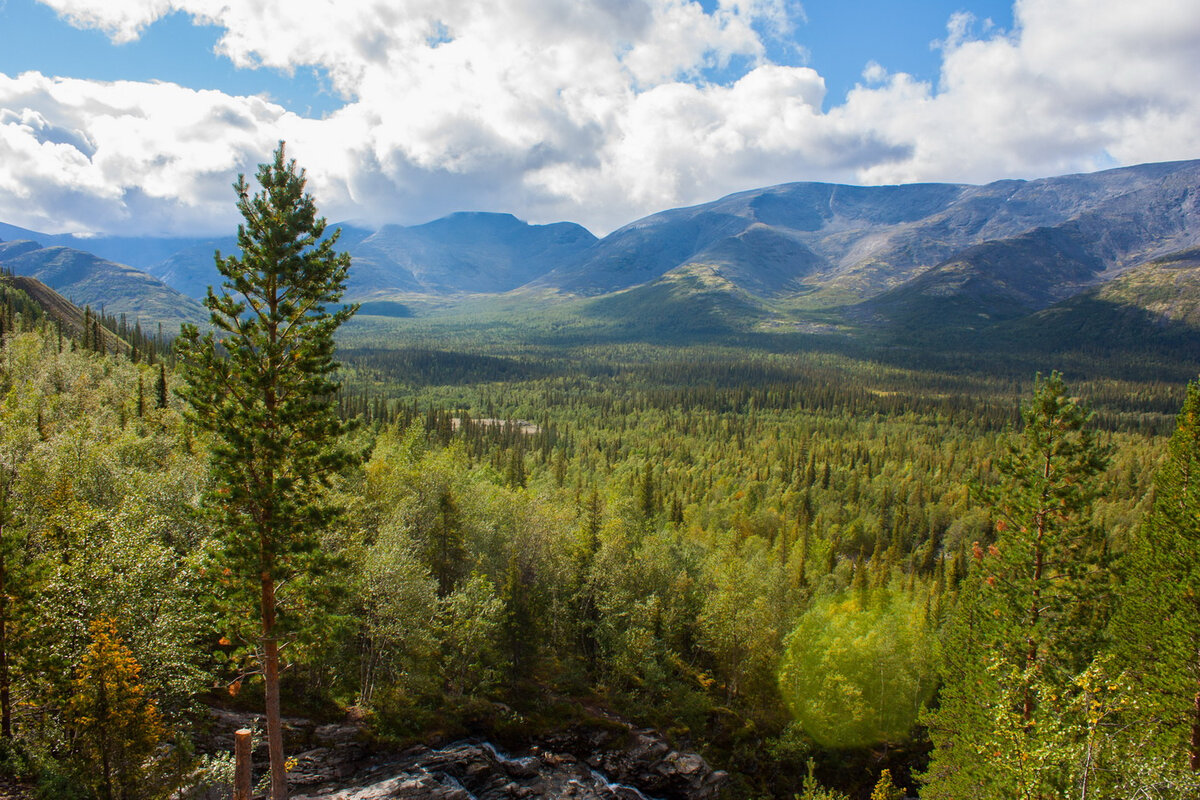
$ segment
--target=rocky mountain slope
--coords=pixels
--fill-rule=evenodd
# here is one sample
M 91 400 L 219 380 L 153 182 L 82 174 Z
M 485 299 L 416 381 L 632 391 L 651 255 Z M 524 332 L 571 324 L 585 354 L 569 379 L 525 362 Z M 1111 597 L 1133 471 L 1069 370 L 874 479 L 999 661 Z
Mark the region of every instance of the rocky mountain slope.
M 51 320 L 59 326 L 64 336 L 78 339 L 82 337 L 84 328 L 88 323 L 88 316 L 84 309 L 74 304 L 37 279 L 18 275 L 0 275 L 0 298 L 9 303 L 8 290 L 15 290 L 23 295 Z M 105 351 L 128 353 L 131 346 L 116 334 L 101 325 L 92 327 L 91 335 L 99 334 L 103 341 Z
M 180 293 L 143 271 L 99 257 L 91 253 L 60 245 L 44 247 L 33 240 L 0 242 L 0 266 L 17 275 L 35 278 L 56 291 L 78 306 L 87 306 L 113 316 L 126 315 L 131 325 L 136 319 L 145 329 L 161 323 L 166 331 L 175 332 L 183 321 L 197 323 L 207 320 L 208 314 L 197 301 Z
M 575 224 L 529 225 L 507 214 L 460 213 L 418 226 L 387 226 L 377 231 L 342 225 L 341 245 L 354 257 L 348 296 L 365 302 L 364 315 L 406 316 L 474 296 L 508 295 L 502 305 L 521 318 L 551 302 L 569 301 L 570 315 L 608 327 L 628 325 L 656 338 L 682 332 L 812 331 L 891 336 L 1005 331 L 1018 336 L 1020 320 L 1066 320 L 1113 305 L 1101 289 L 1111 284 L 1128 323 L 1130 309 L 1153 312 L 1166 260 L 1200 247 L 1200 160 L 1148 165 L 1029 181 L 1005 180 L 982 186 L 942 184 L 864 187 L 798 182 L 743 192 L 697 206 L 666 211 L 638 220 L 600 239 Z M 234 239 L 145 240 L 117 237 L 58 237 L 43 241 L 72 243 L 29 252 L 27 244 L 7 244 L 0 260 L 22 274 L 37 274 L 75 299 L 112 310 L 138 307 L 143 318 L 174 313 L 177 318 L 195 318 L 196 309 L 119 269 L 110 262 L 76 254 L 85 242 L 99 253 L 118 253 L 194 299 L 219 280 L 212 262 L 213 249 L 233 252 Z M 1172 323 L 1190 329 L 1197 320 L 1175 309 Z M 1174 282 L 1189 286 L 1191 272 L 1174 269 Z M 115 289 L 119 272 L 130 289 L 123 295 Z M 0 225 L 0 235 L 33 234 Z M 85 278 L 87 270 L 103 270 L 104 278 Z

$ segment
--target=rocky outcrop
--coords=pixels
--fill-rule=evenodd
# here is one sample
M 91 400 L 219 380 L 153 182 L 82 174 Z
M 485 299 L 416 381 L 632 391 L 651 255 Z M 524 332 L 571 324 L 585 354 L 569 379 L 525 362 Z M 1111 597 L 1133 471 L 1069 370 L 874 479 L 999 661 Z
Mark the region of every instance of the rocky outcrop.
M 728 777 L 725 772 L 712 770 L 699 754 L 676 751 L 659 732 L 649 729 L 632 729 L 609 715 L 607 724 L 602 730 L 580 727 L 546 737 L 543 746 L 553 751 L 568 753 L 586 762 L 590 767 L 620 783 L 633 786 L 650 795 L 668 800 L 706 800 L 717 797 Z
M 509 798 L 576 798 L 580 800 L 644 800 L 647 796 L 634 788 L 613 783 L 573 756 L 543 751 L 521 757 L 509 757 L 485 742 L 463 741 L 438 749 L 414 748 L 389 763 L 382 763 L 355 777 L 354 785 L 315 787 L 313 791 L 302 790 L 293 795 L 293 800 L 337 799 L 344 800 L 503 800 Z
M 608 716 L 601 727 L 578 726 L 542 738 L 513 756 L 482 740 L 463 740 L 438 748 L 419 746 L 398 752 L 371 742 L 361 724 L 321 725 L 302 719 L 285 719 L 286 750 L 293 755 L 288 774 L 293 800 L 486 800 L 572 798 L 579 800 L 711 800 L 717 797 L 728 776 L 712 770 L 698 754 L 675 751 L 658 732 L 635 728 Z M 229 752 L 234 729 L 262 725 L 256 716 L 213 711 L 213 730 L 204 743 L 204 749 Z M 254 752 L 256 776 L 266 771 L 266 754 L 262 744 Z

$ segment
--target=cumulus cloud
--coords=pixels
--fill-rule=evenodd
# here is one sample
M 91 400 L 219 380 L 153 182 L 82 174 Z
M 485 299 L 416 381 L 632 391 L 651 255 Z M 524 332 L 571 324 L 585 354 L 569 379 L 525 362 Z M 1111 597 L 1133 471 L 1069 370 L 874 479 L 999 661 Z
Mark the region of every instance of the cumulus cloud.
M 834 114 L 855 127 L 870 127 L 886 140 L 911 144 L 911 155 L 899 161 L 860 167 L 856 172 L 867 182 L 926 180 L 984 181 L 1007 176 L 1023 177 L 1150 161 L 1200 157 L 1195 140 L 1182 132 L 1200 121 L 1200 97 L 1190 90 L 1190 76 L 1200 69 L 1200 7 L 1160 0 L 1140 5 L 1136 11 L 1119 3 L 1096 4 L 1087 0 L 1022 0 L 1015 5 L 1016 30 L 978 40 L 965 35 L 968 21 L 955 17 L 944 45 L 941 79 L 937 88 L 913 83 L 902 75 L 894 76 L 885 87 L 856 90 Z
M 331 217 L 415 223 L 461 209 L 506 210 L 538 222 L 572 218 L 602 232 L 643 214 L 759 185 L 811 179 L 871 183 L 929 180 L 973 181 L 1054 174 L 1116 164 L 1195 157 L 1200 101 L 1189 85 L 1200 69 L 1200 9 L 1174 0 L 1145 0 L 1137 6 L 1081 0 L 1017 0 L 1012 31 L 996 31 L 961 13 L 948 20 L 940 79 L 934 86 L 875 63 L 864 65 L 864 81 L 841 105 L 823 112 L 825 83 L 814 69 L 773 64 L 766 55 L 771 37 L 804 35 L 800 8 L 788 0 L 721 0 L 712 12 L 689 0 L 256 0 L 42 0 L 74 24 L 104 30 L 115 42 L 130 41 L 161 16 L 177 12 L 223 29 L 217 51 L 242 67 L 323 70 L 345 105 L 324 119 L 305 119 L 265 100 L 144 83 L 100 83 L 27 74 L 0 80 L 0 219 L 46 229 L 162 231 L 230 224 L 229 183 L 235 171 L 250 171 L 282 137 L 305 167 L 323 210 Z M 735 81 L 710 84 L 705 74 L 743 64 Z
M 25 73 L 13 78 L 0 75 L 0 184 L 0 218 L 41 230 L 116 230 L 184 232 L 230 222 L 231 175 L 252 168 L 273 145 L 274 131 L 288 126 L 295 116 L 257 97 L 235 98 L 216 92 L 185 89 L 172 84 L 114 83 L 48 78 L 36 73 Z

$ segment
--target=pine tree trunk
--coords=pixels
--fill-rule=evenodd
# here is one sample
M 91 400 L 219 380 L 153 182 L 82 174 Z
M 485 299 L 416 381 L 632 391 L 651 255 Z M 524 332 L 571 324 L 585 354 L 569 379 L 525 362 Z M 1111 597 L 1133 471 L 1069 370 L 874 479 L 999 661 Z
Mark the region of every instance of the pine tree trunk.
M 264 569 L 261 579 L 262 591 L 262 618 L 267 735 L 271 783 L 270 800 L 287 800 L 286 764 L 284 760 L 280 703 L 278 642 L 274 631 L 276 619 L 274 585 L 269 570 Z

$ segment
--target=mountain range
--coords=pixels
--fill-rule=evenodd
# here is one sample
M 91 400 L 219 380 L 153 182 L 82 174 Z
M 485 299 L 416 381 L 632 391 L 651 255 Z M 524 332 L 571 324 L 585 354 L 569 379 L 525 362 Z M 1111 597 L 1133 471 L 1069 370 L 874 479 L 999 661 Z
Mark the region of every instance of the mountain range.
M 1112 333 L 1096 326 L 1101 317 L 1119 325 L 1130 342 L 1162 335 L 1174 341 L 1200 329 L 1196 280 L 1200 265 L 1200 161 L 1153 164 L 1029 181 L 1005 180 L 984 185 L 926 184 L 866 187 L 816 183 L 791 183 L 734 194 L 712 202 L 653 214 L 599 238 L 572 222 L 531 226 L 508 214 L 460 213 L 417 226 L 388 225 L 374 231 L 342 224 L 340 245 L 354 257 L 347 297 L 363 302 L 362 315 L 402 316 L 432 299 L 441 307 L 487 295 L 517 313 L 531 305 L 564 304 L 574 316 L 622 325 L 674 319 L 719 331 L 822 332 L 926 340 L 965 335 L 1036 338 L 1040 331 L 1104 338 Z M 181 239 L 47 235 L 0 224 L 0 264 L 16 274 L 35 276 L 73 301 L 172 325 L 205 317 L 197 301 L 217 279 L 212 252 L 235 252 L 234 237 Z

